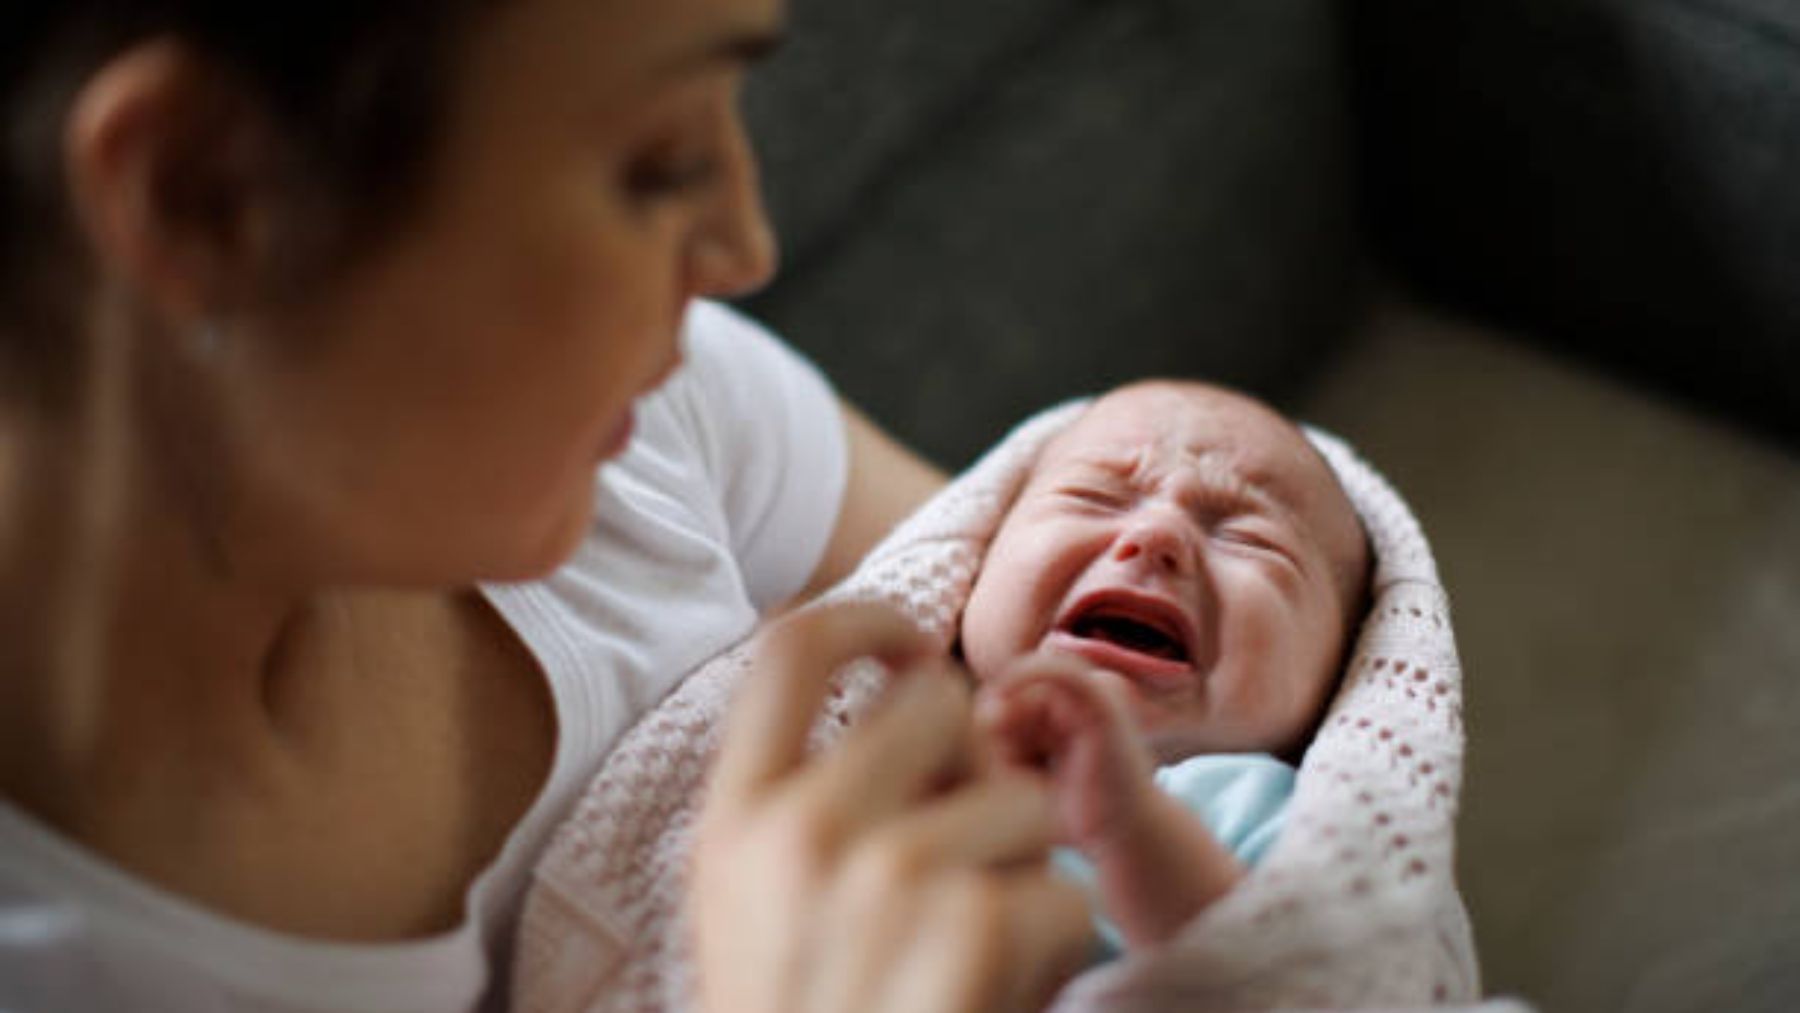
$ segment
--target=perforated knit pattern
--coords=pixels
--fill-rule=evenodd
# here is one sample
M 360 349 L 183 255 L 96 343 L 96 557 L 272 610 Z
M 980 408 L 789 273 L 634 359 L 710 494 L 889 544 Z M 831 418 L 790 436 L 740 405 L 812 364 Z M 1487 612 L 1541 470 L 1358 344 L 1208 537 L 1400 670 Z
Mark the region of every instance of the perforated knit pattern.
M 1373 602 L 1339 693 L 1302 765 L 1285 829 L 1273 849 L 1247 878 L 1165 947 L 1094 968 L 1066 988 L 1056 1008 L 1121 1010 L 1397 1007 L 1469 1002 L 1479 991 L 1472 941 L 1453 877 L 1453 824 L 1462 767 L 1460 671 L 1445 597 L 1427 543 L 1411 513 L 1386 482 L 1339 441 L 1317 432 L 1308 434 L 1333 466 L 1362 517 L 1376 555 Z M 704 773 L 734 686 L 749 673 L 750 647 L 744 644 L 697 671 L 621 740 L 539 864 L 523 915 L 514 978 L 514 1003 L 521 1011 L 689 1009 L 694 985 L 682 901 L 693 825 L 701 803 Z M 1042 445 L 1081 411 L 1079 403 L 1055 408 L 1025 423 L 895 532 L 829 598 L 885 600 L 900 608 L 947 649 L 982 554 Z M 879 669 L 863 664 L 843 672 L 812 736 L 817 748 L 870 704 L 882 684 Z

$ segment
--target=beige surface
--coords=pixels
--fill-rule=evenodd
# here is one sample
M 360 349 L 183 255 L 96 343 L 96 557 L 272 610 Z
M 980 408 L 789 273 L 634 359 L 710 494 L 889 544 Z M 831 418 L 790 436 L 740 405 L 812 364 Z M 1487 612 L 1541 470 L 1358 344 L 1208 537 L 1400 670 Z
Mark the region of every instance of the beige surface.
M 1434 543 L 1455 610 L 1466 676 L 1471 734 L 1459 863 L 1490 990 L 1522 994 L 1550 1011 L 1800 1010 L 1800 460 L 1504 338 L 1407 310 L 1386 312 L 1328 381 L 1301 405 L 1302 415 L 1353 440 L 1410 498 Z

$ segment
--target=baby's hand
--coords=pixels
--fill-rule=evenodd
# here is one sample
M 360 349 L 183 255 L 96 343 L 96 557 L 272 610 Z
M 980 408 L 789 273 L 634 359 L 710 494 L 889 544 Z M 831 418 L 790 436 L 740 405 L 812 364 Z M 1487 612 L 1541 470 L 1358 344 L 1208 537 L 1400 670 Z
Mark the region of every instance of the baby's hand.
M 1135 832 L 1154 801 L 1153 758 L 1131 720 L 1115 673 L 1087 668 L 1067 659 L 1038 656 L 1023 661 L 998 681 L 982 688 L 976 702 L 976 720 L 995 758 L 1003 764 L 1038 771 L 1050 780 L 1056 801 L 1058 819 L 1066 843 L 1091 854 Z

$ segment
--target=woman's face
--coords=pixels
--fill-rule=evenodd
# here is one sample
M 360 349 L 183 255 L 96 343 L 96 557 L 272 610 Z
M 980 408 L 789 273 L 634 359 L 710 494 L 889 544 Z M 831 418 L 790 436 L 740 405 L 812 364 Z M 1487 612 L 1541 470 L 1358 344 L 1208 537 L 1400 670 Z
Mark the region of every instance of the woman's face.
M 678 329 L 693 296 L 738 294 L 768 280 L 775 254 L 736 97 L 749 59 L 780 30 L 781 0 L 521 0 L 495 8 L 472 32 L 471 50 L 451 94 L 444 137 L 420 210 L 405 229 L 308 306 L 225 318 L 230 430 L 248 480 L 233 495 L 227 531 L 263 563 L 304 577 L 426 583 L 525 577 L 543 572 L 569 553 L 590 521 L 593 472 L 629 435 L 632 402 L 664 380 L 679 362 Z

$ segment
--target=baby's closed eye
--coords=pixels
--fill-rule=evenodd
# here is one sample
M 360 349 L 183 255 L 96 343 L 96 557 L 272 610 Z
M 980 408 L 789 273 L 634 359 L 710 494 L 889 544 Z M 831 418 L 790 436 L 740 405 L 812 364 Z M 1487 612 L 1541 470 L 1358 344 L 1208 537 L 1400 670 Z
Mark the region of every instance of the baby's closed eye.
M 1214 526 L 1213 536 L 1220 541 L 1264 554 L 1295 569 L 1300 569 L 1299 557 L 1286 532 L 1278 530 L 1272 525 L 1252 520 L 1233 520 Z

